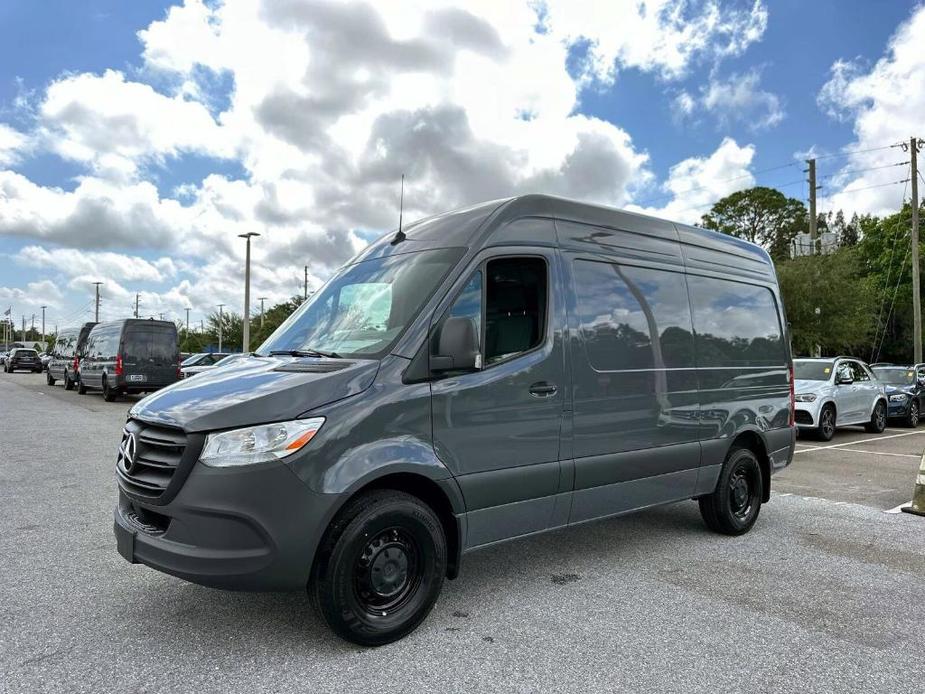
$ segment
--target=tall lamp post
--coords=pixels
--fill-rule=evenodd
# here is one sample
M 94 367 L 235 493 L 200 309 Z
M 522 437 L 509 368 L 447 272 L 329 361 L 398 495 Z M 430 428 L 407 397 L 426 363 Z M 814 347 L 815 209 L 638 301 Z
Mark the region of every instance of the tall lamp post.
M 242 351 L 245 353 L 249 352 L 249 321 L 250 299 L 250 267 L 251 245 L 251 238 L 260 234 L 256 232 L 249 232 L 237 235 L 246 240 L 245 280 L 244 306 Z

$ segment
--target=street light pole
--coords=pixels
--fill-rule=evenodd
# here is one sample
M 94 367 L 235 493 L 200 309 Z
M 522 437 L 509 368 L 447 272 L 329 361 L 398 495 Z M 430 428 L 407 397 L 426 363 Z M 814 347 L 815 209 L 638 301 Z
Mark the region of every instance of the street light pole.
M 246 240 L 245 279 L 244 310 L 243 321 L 243 329 L 242 350 L 245 354 L 249 352 L 249 321 L 250 299 L 250 268 L 251 246 L 251 238 L 260 234 L 256 232 L 249 232 L 237 235 Z
M 99 288 L 102 282 L 94 282 L 95 288 L 95 322 L 99 323 L 99 309 L 100 301 Z
M 219 348 L 218 350 L 220 354 L 222 351 L 223 317 L 223 306 L 226 304 L 218 304 L 219 312 L 219 327 L 218 334 Z
M 264 303 L 267 297 L 259 297 L 258 299 L 261 305 L 260 322 L 260 327 L 262 332 L 264 325 Z
M 46 304 L 41 306 L 42 312 L 42 336 L 43 350 L 47 349 L 45 334 L 45 309 L 47 308 Z

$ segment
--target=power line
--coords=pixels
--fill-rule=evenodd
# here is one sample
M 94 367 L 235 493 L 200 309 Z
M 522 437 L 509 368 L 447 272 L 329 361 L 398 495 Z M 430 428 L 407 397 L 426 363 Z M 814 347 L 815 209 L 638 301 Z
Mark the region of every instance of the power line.
M 825 155 L 816 156 L 815 159 L 817 160 L 851 156 L 851 155 L 889 149 L 898 146 L 897 144 L 893 144 L 889 145 L 863 149 L 853 150 Z
M 911 162 L 907 160 L 907 161 L 891 164 L 860 169 L 846 170 L 839 171 L 835 173 L 826 174 L 818 178 L 830 178 L 836 176 L 859 173 L 907 165 Z

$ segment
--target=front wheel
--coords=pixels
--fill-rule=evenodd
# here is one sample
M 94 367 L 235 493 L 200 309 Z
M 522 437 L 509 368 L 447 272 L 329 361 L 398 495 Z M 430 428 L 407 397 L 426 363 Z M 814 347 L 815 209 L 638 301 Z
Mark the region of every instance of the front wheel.
M 886 408 L 885 404 L 881 399 L 875 406 L 869 422 L 865 426 L 866 431 L 870 433 L 882 433 L 886 426 Z
M 824 406 L 820 413 L 819 419 L 819 423 L 816 430 L 816 437 L 822 441 L 829 441 L 833 438 L 835 431 L 836 414 L 833 406 L 830 404 Z
M 713 493 L 698 500 L 701 514 L 707 526 L 713 531 L 728 535 L 740 535 L 749 531 L 758 517 L 763 497 L 763 482 L 760 466 L 754 453 L 748 449 L 733 449 L 729 454 L 722 468 L 716 488 Z
M 346 640 L 363 646 L 379 646 L 398 640 L 415 629 L 429 614 L 440 592 L 446 571 L 446 541 L 441 523 L 431 508 L 414 496 L 394 490 L 374 490 L 349 502 L 330 527 L 320 549 L 308 590 L 320 614 L 334 632 Z
M 914 399 L 910 406 L 909 412 L 906 419 L 907 426 L 911 428 L 915 428 L 919 425 L 920 418 L 919 403 Z

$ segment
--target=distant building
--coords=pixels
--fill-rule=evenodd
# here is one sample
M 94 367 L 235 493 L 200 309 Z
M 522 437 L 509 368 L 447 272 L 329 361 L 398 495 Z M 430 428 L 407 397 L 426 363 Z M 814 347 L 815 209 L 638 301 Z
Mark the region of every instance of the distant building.
M 808 233 L 798 233 L 791 242 L 791 258 L 813 255 L 811 238 Z M 818 236 L 817 245 L 819 254 L 829 254 L 835 251 L 839 246 L 837 233 L 833 232 L 824 232 Z

